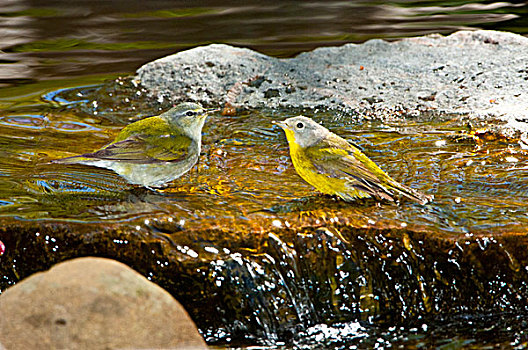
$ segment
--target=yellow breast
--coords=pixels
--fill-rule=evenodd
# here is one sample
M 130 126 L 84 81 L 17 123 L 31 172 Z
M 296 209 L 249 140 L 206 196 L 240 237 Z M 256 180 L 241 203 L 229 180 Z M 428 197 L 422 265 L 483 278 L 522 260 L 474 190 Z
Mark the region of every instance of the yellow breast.
M 322 174 L 317 171 L 312 162 L 301 147 L 295 142 L 295 138 L 293 132 L 290 130 L 285 130 L 285 132 L 289 145 L 292 162 L 298 174 L 307 182 L 321 192 L 330 195 L 339 195 L 347 191 L 345 184 L 347 180 L 341 179 L 333 178 L 325 174 Z

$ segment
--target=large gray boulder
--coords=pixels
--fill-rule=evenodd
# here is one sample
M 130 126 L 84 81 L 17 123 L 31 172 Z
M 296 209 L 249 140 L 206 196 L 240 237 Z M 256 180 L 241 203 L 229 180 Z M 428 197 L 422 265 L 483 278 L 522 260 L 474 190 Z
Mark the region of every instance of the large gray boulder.
M 108 349 L 141 348 L 204 349 L 206 345 L 194 324 L 180 304 L 168 293 L 125 265 L 113 260 L 98 258 L 80 258 L 56 265 L 48 271 L 36 274 L 7 289 L 0 297 L 0 341 L 7 350 L 16 349 Z
M 151 62 L 138 69 L 136 78 L 159 101 L 167 100 L 176 101 L 193 100 L 209 105 L 229 102 L 237 107 L 258 108 L 312 108 L 316 107 L 335 108 L 348 112 L 376 111 L 378 114 L 400 112 L 412 114 L 427 111 L 468 114 L 479 117 L 490 116 L 504 118 L 516 128 L 524 130 L 524 123 L 517 122 L 528 117 L 528 39 L 516 34 L 492 31 L 461 31 L 448 36 L 433 35 L 395 41 L 371 40 L 362 44 L 349 44 L 339 47 L 320 48 L 291 59 L 279 59 L 266 56 L 251 50 L 216 44 L 192 49 Z

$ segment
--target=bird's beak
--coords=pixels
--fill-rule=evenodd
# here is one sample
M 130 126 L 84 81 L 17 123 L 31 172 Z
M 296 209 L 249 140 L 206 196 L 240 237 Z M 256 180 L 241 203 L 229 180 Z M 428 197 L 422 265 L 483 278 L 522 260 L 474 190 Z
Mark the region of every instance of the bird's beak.
M 289 129 L 287 124 L 283 121 L 272 121 L 272 124 L 280 126 L 283 129 Z
M 208 108 L 210 109 L 205 109 L 205 111 L 207 114 L 217 112 L 222 110 L 219 108 Z

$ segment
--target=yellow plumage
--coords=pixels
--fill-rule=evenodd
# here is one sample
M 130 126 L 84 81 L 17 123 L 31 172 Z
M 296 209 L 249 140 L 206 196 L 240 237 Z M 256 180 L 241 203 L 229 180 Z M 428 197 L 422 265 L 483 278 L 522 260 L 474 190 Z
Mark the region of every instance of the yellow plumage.
M 398 183 L 382 170 L 361 151 L 345 140 L 308 118 L 300 116 L 276 123 L 284 129 L 289 146 L 292 162 L 298 174 L 307 182 L 323 193 L 337 196 L 347 201 L 362 198 L 374 197 L 375 199 L 394 201 L 397 193 L 422 204 L 428 203 L 433 197 L 424 195 L 415 190 Z

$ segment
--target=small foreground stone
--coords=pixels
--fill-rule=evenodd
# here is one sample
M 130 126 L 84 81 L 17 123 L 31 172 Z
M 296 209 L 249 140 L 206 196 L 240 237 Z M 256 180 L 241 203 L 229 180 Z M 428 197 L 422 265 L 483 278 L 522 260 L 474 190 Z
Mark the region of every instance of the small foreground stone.
M 99 258 L 80 258 L 58 264 L 48 271 L 33 275 L 6 290 L 0 297 L 0 342 L 8 349 L 129 349 L 148 348 L 181 349 L 203 349 L 207 348 L 195 325 L 181 305 L 167 292 L 125 265 L 114 260 Z

